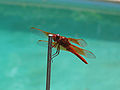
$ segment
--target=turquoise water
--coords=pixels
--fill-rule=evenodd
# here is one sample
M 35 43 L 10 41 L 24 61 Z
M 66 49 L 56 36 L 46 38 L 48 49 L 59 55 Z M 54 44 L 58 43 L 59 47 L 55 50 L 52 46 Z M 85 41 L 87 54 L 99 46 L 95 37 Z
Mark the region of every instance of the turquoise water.
M 73 5 L 69 6 L 68 4 L 61 4 L 57 5 L 56 3 L 41 3 L 35 4 L 27 3 L 29 4 L 23 3 L 0 3 L 1 8 L 0 9 L 0 38 L 1 45 L 0 50 L 0 90 L 45 90 L 46 85 L 46 79 L 47 47 L 42 47 L 36 44 L 37 41 L 36 36 L 32 35 L 30 31 L 30 27 L 37 26 L 46 31 L 55 33 L 59 33 L 62 35 L 76 38 L 80 38 L 85 39 L 88 44 L 88 46 L 84 48 L 91 51 L 96 55 L 97 59 L 91 59 L 85 58 L 90 64 L 86 65 L 82 62 L 74 55 L 68 52 L 61 51 L 60 55 L 55 58 L 52 64 L 51 86 L 51 90 L 110 90 L 120 90 L 120 76 L 119 78 L 120 72 L 119 73 L 120 65 L 120 57 L 119 53 L 120 47 L 119 49 L 120 43 L 120 30 L 119 32 L 120 25 L 119 20 L 120 22 L 120 13 L 119 8 L 111 7 L 113 8 L 107 7 L 97 7 L 86 5 L 78 6 L 80 5 Z

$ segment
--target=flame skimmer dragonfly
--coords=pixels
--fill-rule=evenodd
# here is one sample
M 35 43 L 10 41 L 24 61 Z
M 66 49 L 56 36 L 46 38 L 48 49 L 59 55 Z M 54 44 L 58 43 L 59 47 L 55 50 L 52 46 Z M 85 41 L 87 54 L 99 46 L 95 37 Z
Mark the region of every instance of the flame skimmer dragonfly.
M 58 35 L 60 34 L 55 34 L 48 32 L 42 30 L 37 28 L 32 27 L 32 29 L 38 30 L 45 34 L 47 36 L 50 34 L 54 35 L 52 37 L 52 38 L 54 42 L 52 42 L 52 47 L 57 48 L 57 50 L 55 54 L 53 54 L 53 57 L 57 56 L 59 54 L 60 50 L 63 50 L 68 51 L 72 53 L 78 57 L 80 59 L 86 64 L 88 64 L 88 62 L 80 55 L 82 55 L 88 58 L 96 58 L 96 57 L 93 53 L 89 51 L 78 47 L 70 43 L 71 42 L 76 44 L 82 47 L 84 47 L 88 44 L 82 39 L 77 39 L 71 38 L 67 38 L 63 36 Z M 38 42 L 47 42 L 49 41 L 42 40 L 38 40 Z

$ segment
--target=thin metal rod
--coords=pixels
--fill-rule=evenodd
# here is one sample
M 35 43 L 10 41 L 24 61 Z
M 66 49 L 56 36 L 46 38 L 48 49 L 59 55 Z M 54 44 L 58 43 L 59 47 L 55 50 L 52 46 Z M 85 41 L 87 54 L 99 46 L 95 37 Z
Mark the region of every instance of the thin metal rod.
M 48 39 L 48 51 L 47 64 L 47 75 L 46 79 L 47 77 L 46 82 L 46 90 L 50 90 L 50 84 L 51 70 L 51 63 L 52 49 L 52 34 L 49 34 Z

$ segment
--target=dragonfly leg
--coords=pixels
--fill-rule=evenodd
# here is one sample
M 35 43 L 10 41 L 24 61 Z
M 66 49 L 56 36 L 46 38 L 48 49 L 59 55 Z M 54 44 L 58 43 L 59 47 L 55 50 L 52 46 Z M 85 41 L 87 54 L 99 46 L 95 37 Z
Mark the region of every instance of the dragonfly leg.
M 57 45 L 57 44 L 56 42 L 53 46 L 52 44 L 52 49 L 54 46 L 54 49 Z
M 60 46 L 58 45 L 56 53 L 52 55 L 52 59 L 56 57 L 58 54 L 59 56 L 60 50 Z M 52 61 L 53 63 L 53 60 Z
M 52 56 L 55 56 L 58 52 L 58 48 L 56 51 Z

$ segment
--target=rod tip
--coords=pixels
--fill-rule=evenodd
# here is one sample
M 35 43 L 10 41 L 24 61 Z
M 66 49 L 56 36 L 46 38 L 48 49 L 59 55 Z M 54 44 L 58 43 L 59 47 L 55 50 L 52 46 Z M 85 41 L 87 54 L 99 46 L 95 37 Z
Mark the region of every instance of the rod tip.
M 48 36 L 53 36 L 53 34 L 49 34 Z

